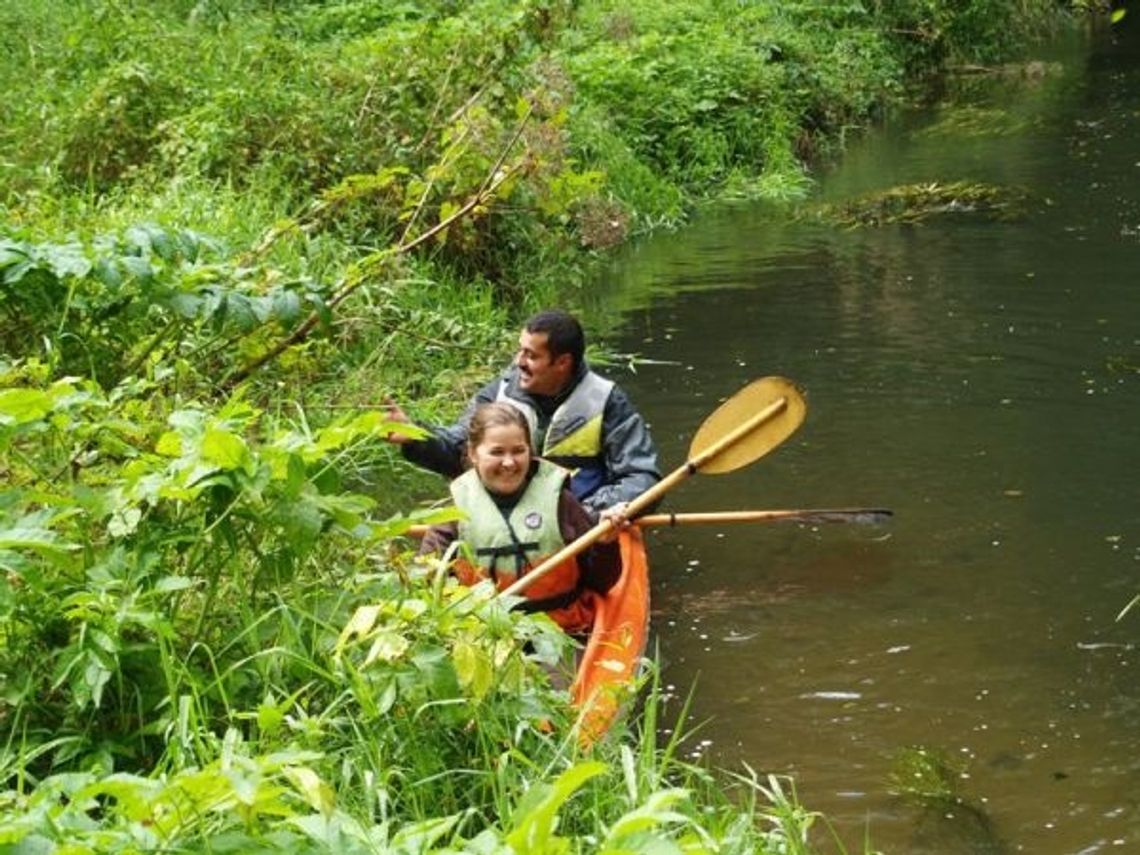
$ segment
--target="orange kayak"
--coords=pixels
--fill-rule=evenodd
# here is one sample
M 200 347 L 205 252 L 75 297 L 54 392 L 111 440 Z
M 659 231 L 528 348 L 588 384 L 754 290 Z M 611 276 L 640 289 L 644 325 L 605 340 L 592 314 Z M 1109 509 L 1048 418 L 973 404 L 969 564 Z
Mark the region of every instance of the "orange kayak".
M 587 746 L 605 734 L 623 704 L 632 695 L 639 666 L 647 642 L 649 615 L 648 567 L 644 540 L 639 528 L 631 526 L 620 533 L 622 572 L 618 581 L 606 594 L 597 596 L 595 621 L 571 687 L 572 702 L 580 710 L 578 718 L 581 742 Z

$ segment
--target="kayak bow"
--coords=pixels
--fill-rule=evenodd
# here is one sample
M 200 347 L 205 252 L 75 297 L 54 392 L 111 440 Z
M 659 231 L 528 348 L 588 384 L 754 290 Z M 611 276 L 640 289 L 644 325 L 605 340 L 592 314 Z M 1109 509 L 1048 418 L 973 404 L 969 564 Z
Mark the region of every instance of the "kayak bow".
M 581 743 L 588 746 L 605 734 L 626 699 L 631 695 L 648 637 L 649 604 L 648 564 L 643 536 L 638 528 L 630 526 L 619 533 L 622 564 L 622 572 L 616 584 L 603 595 L 596 595 L 596 613 L 594 623 L 570 690 L 572 702 L 579 710 L 577 725 Z

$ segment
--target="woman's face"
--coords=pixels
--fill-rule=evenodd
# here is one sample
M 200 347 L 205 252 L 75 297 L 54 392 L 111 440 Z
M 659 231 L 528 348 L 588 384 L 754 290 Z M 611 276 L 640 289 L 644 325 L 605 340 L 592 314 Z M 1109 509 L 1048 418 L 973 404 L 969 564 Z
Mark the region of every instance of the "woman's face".
M 488 427 L 479 443 L 469 450 L 469 458 L 485 488 L 490 492 L 501 495 L 509 495 L 518 491 L 523 484 L 531 462 L 531 452 L 525 431 L 517 425 L 500 425 Z

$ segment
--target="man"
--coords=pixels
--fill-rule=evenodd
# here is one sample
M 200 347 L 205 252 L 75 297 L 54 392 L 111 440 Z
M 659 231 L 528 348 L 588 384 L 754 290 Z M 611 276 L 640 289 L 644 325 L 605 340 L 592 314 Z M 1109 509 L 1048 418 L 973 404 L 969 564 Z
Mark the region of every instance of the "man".
M 572 471 L 571 490 L 594 517 L 609 516 L 660 480 L 656 450 L 643 420 L 620 387 L 589 370 L 584 358 L 585 340 L 581 324 L 570 314 L 557 310 L 547 310 L 530 317 L 519 336 L 519 350 L 509 370 L 480 389 L 459 421 L 450 426 L 432 429 L 432 438 L 416 441 L 398 434 L 389 434 L 388 441 L 401 445 L 405 459 L 450 478 L 461 474 L 470 416 L 477 405 L 497 400 L 506 402 L 521 410 L 529 422 L 536 451 L 545 458 Z M 409 421 L 403 410 L 389 401 L 389 417 L 395 421 Z

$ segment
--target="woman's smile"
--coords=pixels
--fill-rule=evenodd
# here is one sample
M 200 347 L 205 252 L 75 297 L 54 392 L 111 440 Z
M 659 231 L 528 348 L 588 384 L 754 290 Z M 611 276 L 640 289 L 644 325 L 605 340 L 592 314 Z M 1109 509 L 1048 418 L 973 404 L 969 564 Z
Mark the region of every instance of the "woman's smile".
M 531 463 L 531 450 L 524 430 L 516 425 L 498 425 L 488 427 L 482 439 L 470 452 L 471 462 L 485 488 L 498 495 L 510 495 L 518 491 L 525 481 Z

